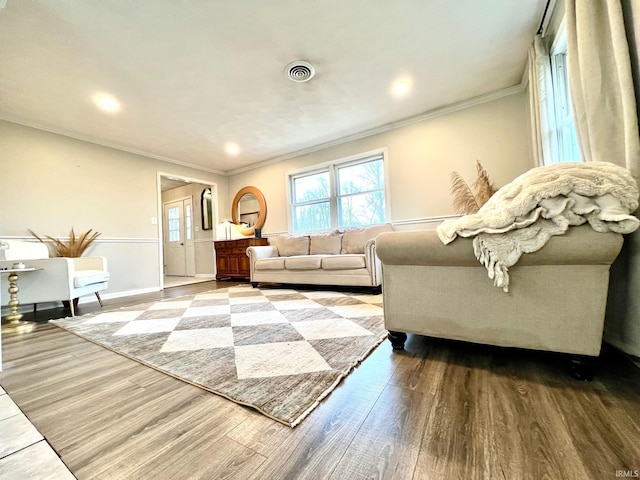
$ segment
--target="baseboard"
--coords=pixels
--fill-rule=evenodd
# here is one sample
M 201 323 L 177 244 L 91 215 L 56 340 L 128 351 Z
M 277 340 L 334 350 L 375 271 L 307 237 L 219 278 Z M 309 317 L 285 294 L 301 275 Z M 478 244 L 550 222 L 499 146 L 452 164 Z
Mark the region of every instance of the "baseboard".
M 150 287 L 142 289 L 131 290 L 111 293 L 105 293 L 107 294 L 100 293 L 101 299 L 109 299 L 125 297 L 143 294 L 157 292 L 161 290 L 159 286 L 153 286 L 155 287 Z
M 119 292 L 107 293 L 99 292 L 102 299 L 105 300 L 131 296 L 161 291 L 159 286 L 154 287 Z M 57 301 L 55 302 L 43 302 L 37 304 L 37 310 L 40 311 L 62 307 L 62 301 Z M 89 294 L 79 299 L 78 304 L 97 303 L 97 297 L 93 294 Z M 18 310 L 19 313 L 27 313 L 33 311 L 33 304 L 25 304 L 23 305 L 19 305 Z M 7 306 L 1 306 L 1 316 L 9 315 L 11 309 Z

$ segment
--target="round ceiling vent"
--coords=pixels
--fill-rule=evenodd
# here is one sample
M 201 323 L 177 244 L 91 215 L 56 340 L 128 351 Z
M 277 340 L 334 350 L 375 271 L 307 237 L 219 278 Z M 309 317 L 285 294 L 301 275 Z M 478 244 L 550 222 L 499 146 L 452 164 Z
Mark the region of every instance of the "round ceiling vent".
M 305 82 L 310 80 L 315 74 L 315 68 L 308 62 L 299 60 L 290 63 L 287 65 L 285 71 L 289 79 L 295 82 Z

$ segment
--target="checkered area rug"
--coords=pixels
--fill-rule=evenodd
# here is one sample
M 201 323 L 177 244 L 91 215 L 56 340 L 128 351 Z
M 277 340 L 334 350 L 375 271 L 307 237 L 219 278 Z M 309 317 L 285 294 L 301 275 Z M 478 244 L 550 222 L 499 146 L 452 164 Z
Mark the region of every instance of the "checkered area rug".
M 326 291 L 306 291 L 286 289 L 255 289 L 247 285 L 229 288 L 78 317 L 54 320 L 50 322 L 93 342 L 163 372 L 244 405 L 253 407 L 264 414 L 291 427 L 295 426 L 319 404 L 358 363 L 386 338 L 383 319 L 382 295 L 376 295 Z

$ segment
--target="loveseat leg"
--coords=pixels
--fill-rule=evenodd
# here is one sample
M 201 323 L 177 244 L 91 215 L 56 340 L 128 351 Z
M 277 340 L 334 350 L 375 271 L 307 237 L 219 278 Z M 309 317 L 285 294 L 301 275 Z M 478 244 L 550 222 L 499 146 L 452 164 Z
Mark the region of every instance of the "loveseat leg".
M 377 295 L 382 293 L 382 285 L 377 285 L 379 286 L 373 286 L 372 289 L 372 294 Z
M 590 381 L 593 379 L 598 362 L 598 357 L 594 357 L 581 355 L 576 355 L 570 358 L 570 368 L 569 372 L 572 377 L 578 380 L 586 381 Z
M 258 282 L 251 282 L 251 284 L 253 288 L 257 288 L 258 286 Z
M 392 345 L 392 350 L 404 350 L 404 345 L 407 338 L 407 334 L 403 332 L 392 331 L 388 331 L 387 337 Z

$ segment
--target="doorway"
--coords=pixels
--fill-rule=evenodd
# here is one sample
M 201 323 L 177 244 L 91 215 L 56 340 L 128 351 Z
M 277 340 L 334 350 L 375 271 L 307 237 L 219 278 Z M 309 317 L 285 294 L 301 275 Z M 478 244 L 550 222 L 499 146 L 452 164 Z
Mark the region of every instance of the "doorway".
M 217 185 L 203 180 L 177 176 L 167 173 L 157 172 L 158 199 L 159 277 L 159 285 L 161 289 L 194 283 L 215 280 L 215 258 L 213 248 L 214 233 L 217 220 Z M 211 220 L 205 224 L 202 220 L 202 207 L 201 194 L 206 189 L 210 190 Z
M 163 204 L 164 256 L 165 276 L 194 277 L 196 273 L 194 235 L 193 228 L 193 200 L 191 196 Z

